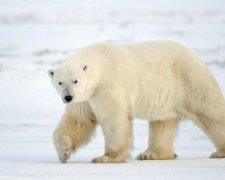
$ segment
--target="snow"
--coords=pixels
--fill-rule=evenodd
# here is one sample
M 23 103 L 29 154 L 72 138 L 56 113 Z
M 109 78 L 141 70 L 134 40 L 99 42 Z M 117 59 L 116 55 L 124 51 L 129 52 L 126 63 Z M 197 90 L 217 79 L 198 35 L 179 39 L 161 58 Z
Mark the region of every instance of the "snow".
M 142 41 L 152 39 L 168 39 L 180 42 L 196 50 L 202 57 L 218 81 L 225 95 L 225 0 L 212 1 L 208 0 L 176 0 L 172 1 L 160 0 L 156 1 L 142 0 L 109 0 L 105 1 L 41 0 L 37 1 L 33 0 L 0 0 L 0 7 L 0 133 L 0 179 L 87 179 L 160 179 L 219 179 L 225 179 L 225 159 L 209 159 L 208 157 L 215 149 L 208 137 L 199 129 L 189 121 L 181 123 L 175 144 L 175 148 L 178 155 L 178 160 L 154 161 L 138 161 L 134 158 L 147 147 L 147 122 L 137 119 L 134 124 L 135 142 L 131 160 L 124 164 L 90 164 L 91 159 L 102 154 L 104 149 L 104 138 L 99 127 L 95 137 L 89 145 L 79 150 L 66 165 L 59 163 L 52 141 L 52 133 L 63 113 L 64 105 L 51 85 L 47 75 L 47 70 L 55 67 L 69 54 L 90 43 L 105 40 L 122 43 Z

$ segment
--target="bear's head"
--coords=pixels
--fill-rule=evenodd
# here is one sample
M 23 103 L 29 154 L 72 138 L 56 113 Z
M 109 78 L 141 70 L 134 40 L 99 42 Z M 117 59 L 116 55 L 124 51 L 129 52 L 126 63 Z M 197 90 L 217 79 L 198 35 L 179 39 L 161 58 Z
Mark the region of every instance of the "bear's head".
M 94 87 L 92 87 L 92 83 L 89 81 L 90 77 L 89 70 L 90 70 L 88 65 L 86 64 L 84 65 L 72 63 L 68 63 L 63 63 L 61 66 L 54 70 L 49 70 L 48 74 L 51 79 L 51 81 L 56 90 L 61 97 L 64 103 L 76 102 L 87 101 L 93 93 L 94 89 Z

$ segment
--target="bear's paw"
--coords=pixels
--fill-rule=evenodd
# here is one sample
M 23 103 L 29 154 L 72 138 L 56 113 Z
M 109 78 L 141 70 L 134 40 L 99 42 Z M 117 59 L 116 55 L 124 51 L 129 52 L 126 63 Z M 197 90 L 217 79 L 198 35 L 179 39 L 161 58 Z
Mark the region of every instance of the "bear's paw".
M 141 160 L 160 160 L 173 159 L 177 157 L 178 156 L 174 153 L 166 153 L 164 154 L 157 152 L 147 150 L 147 151 L 144 152 L 139 154 L 136 159 Z
M 219 151 L 212 153 L 210 157 L 211 158 L 225 158 L 225 151 Z
M 63 135 L 65 136 L 63 136 L 59 138 L 56 138 L 55 136 L 55 145 L 58 155 L 59 158 L 62 163 L 66 163 L 69 158 L 70 158 L 71 154 L 73 151 L 71 139 L 67 136 Z

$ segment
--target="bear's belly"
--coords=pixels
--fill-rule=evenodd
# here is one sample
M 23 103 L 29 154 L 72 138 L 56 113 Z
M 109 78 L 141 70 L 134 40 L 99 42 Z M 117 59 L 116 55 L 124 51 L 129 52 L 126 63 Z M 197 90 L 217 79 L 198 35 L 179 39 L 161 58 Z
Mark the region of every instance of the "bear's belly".
M 154 108 L 156 109 L 150 109 L 150 108 L 148 109 L 144 108 L 142 109 L 137 112 L 136 111 L 135 117 L 138 118 L 145 119 L 151 121 L 156 121 L 158 120 L 163 121 L 167 120 L 178 119 L 179 114 L 175 111 L 171 110 L 160 109 Z
M 171 91 L 172 87 L 170 90 L 163 92 L 156 91 L 159 93 L 148 92 L 150 93 L 143 96 L 143 94 L 138 96 L 136 100 L 132 99 L 134 100 L 134 116 L 139 118 L 151 120 L 164 120 L 177 119 L 179 115 L 180 116 L 178 108 L 182 106 L 182 99 L 180 94 L 178 93 L 173 93 L 176 91 Z

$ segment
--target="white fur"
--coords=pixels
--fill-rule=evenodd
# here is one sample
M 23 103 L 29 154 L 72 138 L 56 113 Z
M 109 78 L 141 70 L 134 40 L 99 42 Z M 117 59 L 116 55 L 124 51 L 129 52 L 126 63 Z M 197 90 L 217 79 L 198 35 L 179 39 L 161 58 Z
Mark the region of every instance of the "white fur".
M 67 123 L 75 122 L 89 123 L 89 116 L 95 116 L 94 121 L 102 126 L 103 131 L 105 138 L 105 155 L 94 159 L 93 162 L 123 162 L 128 158 L 129 151 L 132 146 L 132 121 L 134 117 L 144 118 L 148 120 L 150 129 L 149 146 L 146 151 L 138 156 L 139 159 L 170 159 L 175 157 L 173 143 L 179 121 L 188 118 L 192 119 L 210 138 L 218 150 L 211 157 L 225 157 L 225 101 L 217 83 L 198 55 L 191 50 L 179 44 L 169 41 L 151 41 L 146 42 L 127 45 L 116 45 L 109 43 L 99 43 L 86 47 L 76 54 L 71 56 L 57 69 L 50 75 L 54 86 L 62 97 L 66 94 L 62 92 L 66 92 L 74 97 L 73 102 L 68 105 L 73 104 L 68 113 L 73 115 L 69 117 L 65 114 L 62 122 L 56 131 L 55 145 L 58 150 L 62 146 L 57 139 L 64 137 L 64 141 L 68 141 L 69 137 L 71 142 L 66 144 L 76 143 L 77 139 L 73 137 L 67 132 L 67 128 L 61 128 Z M 76 108 L 82 106 L 81 115 L 88 117 L 84 122 L 76 113 Z M 85 140 L 90 136 L 94 126 L 88 126 L 87 134 L 81 133 Z M 79 80 L 76 85 L 71 84 L 74 79 Z M 74 126 L 72 134 L 80 129 Z M 57 84 L 60 80 L 63 84 L 62 88 Z M 86 70 L 82 70 L 84 66 L 88 66 Z

